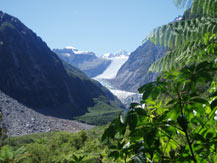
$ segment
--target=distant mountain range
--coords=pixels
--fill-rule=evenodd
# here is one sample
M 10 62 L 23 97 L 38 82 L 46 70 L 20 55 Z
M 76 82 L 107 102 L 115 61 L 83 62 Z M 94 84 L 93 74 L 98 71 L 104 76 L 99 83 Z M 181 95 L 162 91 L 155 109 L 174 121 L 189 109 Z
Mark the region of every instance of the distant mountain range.
M 107 89 L 97 82 L 87 77 L 86 75 L 76 68 L 69 65 L 61 61 L 54 52 L 49 49 L 45 42 L 32 31 L 29 29 L 16 18 L 0 11 L 0 72 L 1 76 L 0 81 L 0 90 L 7 95 L 15 99 L 20 103 L 31 108 L 36 111 L 46 115 L 68 119 L 72 119 L 76 116 L 82 115 L 88 112 L 96 112 L 99 113 L 99 110 L 103 110 L 100 114 L 102 115 L 113 112 L 119 112 L 121 107 L 124 107 L 119 100 Z M 91 58 L 95 57 L 94 53 L 84 52 Z M 73 50 L 76 54 L 80 51 Z M 95 118 L 99 118 L 100 116 L 95 116 Z M 65 49 L 67 50 L 72 51 L 72 49 Z M 92 118 L 92 119 L 94 123 L 94 118 Z M 89 108 L 93 109 L 90 111 Z
M 61 49 L 53 49 L 53 53 L 54 51 L 59 57 L 61 59 L 67 63 L 71 65 L 76 67 L 82 71 L 91 78 L 96 76 L 104 72 L 109 65 L 110 65 L 111 61 L 103 58 L 97 57 L 94 52 L 86 51 L 80 51 L 75 48 L 68 46 L 68 47 Z

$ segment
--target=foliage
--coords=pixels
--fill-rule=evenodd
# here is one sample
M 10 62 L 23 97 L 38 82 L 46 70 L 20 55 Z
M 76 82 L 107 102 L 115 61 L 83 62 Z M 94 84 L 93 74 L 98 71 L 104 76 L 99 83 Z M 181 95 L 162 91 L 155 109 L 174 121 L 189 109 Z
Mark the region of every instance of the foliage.
M 70 161 L 70 163 L 78 163 L 82 162 L 82 161 L 84 158 L 84 156 L 80 156 L 72 155 L 72 159 L 74 160 Z
M 88 109 L 88 113 L 85 114 L 81 116 L 75 117 L 76 120 L 86 123 L 94 125 L 99 125 L 97 126 L 104 125 L 110 122 L 116 117 L 117 117 L 122 110 L 122 109 L 114 107 L 114 106 L 109 105 L 101 98 L 96 98 L 98 99 L 94 99 L 95 103 L 96 104 L 92 107 L 89 107 Z
M 61 132 L 40 133 L 40 134 L 21 136 L 8 138 L 3 141 L 4 149 L 2 151 L 10 151 L 6 153 L 12 153 L 14 160 L 19 158 L 18 155 L 14 155 L 15 151 L 22 149 L 26 149 L 22 152 L 24 158 L 18 162 L 27 163 L 33 162 L 42 163 L 72 163 L 76 162 L 89 163 L 100 163 L 100 160 L 106 163 L 110 163 L 111 161 L 107 156 L 107 150 L 108 150 L 106 145 L 101 143 L 100 138 L 100 134 L 101 136 L 105 127 L 96 127 L 88 131 L 81 131 L 77 133 Z M 1 151 L 0 153 L 1 158 Z
M 158 44 L 165 45 L 163 46 L 168 47 L 168 51 L 166 55 L 151 66 L 150 71 L 169 71 L 175 69 L 180 69 L 185 65 L 189 65 L 194 59 L 194 61 L 198 60 L 198 53 L 205 47 L 203 40 L 201 39 L 206 33 L 215 34 L 217 30 L 217 0 L 194 0 L 194 1 L 189 11 L 191 15 L 180 21 L 173 22 L 163 26 L 154 29 L 150 36 L 146 38 Z M 183 6 L 184 3 L 187 3 L 187 0 L 176 0 L 176 4 L 179 6 Z M 215 44 L 217 43 L 217 39 L 215 39 Z M 211 59 L 205 57 L 202 59 Z
M 25 159 L 30 156 L 27 152 L 26 154 L 26 148 L 22 146 L 23 147 L 18 148 L 17 150 L 13 150 L 11 147 L 7 146 L 3 146 L 0 150 L 0 162 L 3 163 L 19 163 L 21 162 Z
M 198 64 L 192 64 L 191 66 L 183 68 L 180 72 L 166 73 L 159 77 L 158 80 L 149 84 L 145 85 L 139 89 L 140 93 L 143 93 L 143 99 L 140 104 L 131 104 L 131 108 L 127 112 L 123 112 L 117 119 L 113 121 L 109 127 L 105 132 L 103 136 L 103 140 L 109 139 L 118 140 L 120 144 L 118 150 L 112 150 L 110 156 L 113 156 L 115 160 L 119 158 L 127 160 L 123 157 L 128 157 L 134 162 L 133 160 L 141 160 L 138 162 L 210 162 L 214 162 L 217 158 L 217 140 L 216 142 L 217 134 L 217 124 L 215 119 L 217 106 L 216 89 L 216 82 L 213 81 L 212 75 L 217 69 L 217 65 L 213 63 L 205 62 Z M 198 85 L 204 82 L 212 82 L 210 90 L 210 97 L 201 98 L 198 89 Z M 168 99 L 158 99 L 162 95 L 166 95 Z
M 190 12 L 190 16 L 193 17 L 197 17 L 202 15 L 205 16 L 212 16 L 216 17 L 217 11 L 214 9 L 216 9 L 217 1 L 215 0 L 173 0 L 177 8 L 182 8 L 186 7 L 187 9 L 191 7 Z
M 102 140 L 108 142 L 113 141 L 118 142 L 116 146 L 110 148 L 110 155 L 115 161 L 124 160 L 124 162 L 152 162 L 150 163 L 159 162 L 205 162 L 203 163 L 216 162 L 217 158 L 217 121 L 217 117 L 216 113 L 217 107 L 216 77 L 217 65 L 216 61 L 217 51 L 216 18 L 212 17 L 216 10 L 216 1 L 212 0 L 208 8 L 202 7 L 203 11 L 210 9 L 210 13 L 203 14 L 207 17 L 200 17 L 199 13 L 195 12 L 193 18 L 177 22 L 158 28 L 150 38 L 156 44 L 160 43 L 169 47 L 169 53 L 152 66 L 152 70 L 156 70 L 163 71 L 156 81 L 146 84 L 139 89 L 139 93 L 143 93 L 143 100 L 139 103 L 132 103 L 130 109 L 121 113 L 119 117 L 113 121 L 103 134 Z M 191 9 L 192 11 L 196 4 L 203 5 L 203 0 L 195 0 Z M 200 85 L 207 85 L 209 89 L 202 90 Z M 204 27 L 208 24 L 209 28 Z M 182 2 L 177 0 L 176 2 Z
M 173 0 L 177 8 L 182 8 L 187 7 L 185 8 L 190 8 L 190 7 L 192 4 L 193 0 Z

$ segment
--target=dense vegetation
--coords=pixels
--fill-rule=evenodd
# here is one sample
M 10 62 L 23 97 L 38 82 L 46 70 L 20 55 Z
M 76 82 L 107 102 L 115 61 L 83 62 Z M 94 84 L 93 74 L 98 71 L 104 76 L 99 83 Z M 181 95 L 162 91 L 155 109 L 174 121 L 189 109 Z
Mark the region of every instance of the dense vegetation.
M 217 11 L 217 1 L 213 0 L 195 0 L 191 8 L 187 10 L 183 20 L 166 25 L 159 28 L 155 29 L 149 39 L 164 46 L 168 47 L 168 53 L 151 67 L 151 70 L 159 71 L 162 73 L 157 80 L 141 87 L 138 92 L 143 93 L 143 100 L 139 103 L 131 104 L 131 109 L 124 112 L 115 120 L 111 124 L 105 131 L 102 139 L 106 141 L 112 140 L 120 143 L 114 148 L 110 154 L 116 161 L 121 160 L 125 160 L 125 162 L 193 162 L 201 162 L 208 163 L 217 161 L 217 130 L 216 123 L 217 97 L 216 86 L 217 82 L 216 77 L 217 65 L 216 61 L 217 55 Z M 184 6 L 190 2 L 189 0 L 175 0 L 177 6 Z
M 108 149 L 100 141 L 100 135 L 102 135 L 104 129 L 103 127 L 99 127 L 93 129 L 89 131 L 82 131 L 74 134 L 67 132 L 59 132 L 43 133 L 39 134 L 8 138 L 4 140 L 0 152 L 0 162 L 5 163 L 9 163 L 7 162 L 13 163 L 17 162 L 28 163 L 76 163 L 80 162 L 87 163 L 100 163 L 100 159 L 101 160 L 106 163 L 113 162 L 106 157 Z

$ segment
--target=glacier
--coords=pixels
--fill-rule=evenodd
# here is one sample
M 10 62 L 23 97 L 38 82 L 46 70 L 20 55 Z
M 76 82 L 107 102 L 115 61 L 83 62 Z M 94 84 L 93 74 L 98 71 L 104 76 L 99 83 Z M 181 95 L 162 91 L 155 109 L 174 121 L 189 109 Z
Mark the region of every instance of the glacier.
M 112 61 L 111 63 L 105 71 L 101 74 L 96 77 L 97 78 L 107 79 L 111 79 L 115 78 L 116 75 L 118 71 L 125 62 L 127 61 L 128 57 L 129 56 L 120 56 L 122 57 L 107 58 L 107 59 Z
M 116 77 L 117 74 L 122 65 L 128 60 L 130 53 L 123 50 L 119 50 L 121 51 L 115 54 L 109 53 L 107 53 L 101 57 L 105 59 L 111 60 L 111 63 L 105 71 L 101 74 L 93 78 L 93 79 L 98 81 L 104 86 L 108 88 L 114 95 L 118 97 L 120 101 L 128 107 L 130 106 L 130 103 L 135 102 L 139 102 L 141 99 L 141 95 L 140 95 L 137 93 L 125 91 L 117 89 L 111 85 L 110 80 Z

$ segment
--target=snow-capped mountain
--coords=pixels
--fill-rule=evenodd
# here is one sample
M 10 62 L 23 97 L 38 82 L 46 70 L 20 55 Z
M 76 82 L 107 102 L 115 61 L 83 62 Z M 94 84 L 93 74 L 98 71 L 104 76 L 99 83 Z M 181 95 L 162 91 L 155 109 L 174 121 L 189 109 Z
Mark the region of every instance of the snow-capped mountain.
M 126 51 L 122 49 L 116 53 L 112 54 L 114 53 L 107 53 L 102 56 L 102 58 L 107 59 L 119 57 L 122 58 L 128 57 L 130 54 L 131 53 Z
M 69 57 L 73 55 L 87 55 L 96 56 L 94 52 L 88 51 L 80 51 L 77 49 L 71 46 L 66 46 L 66 47 L 62 49 L 54 49 L 53 51 L 57 52 L 57 53 L 61 50 L 61 53 L 58 55 L 62 55 L 68 57 Z
M 54 49 L 53 51 L 57 54 L 59 58 L 71 65 L 76 67 L 85 73 L 90 77 L 94 77 L 104 72 L 105 70 L 111 62 L 111 61 L 106 59 L 97 57 L 94 52 L 88 51 L 81 51 L 71 46 L 68 46 L 62 49 Z

